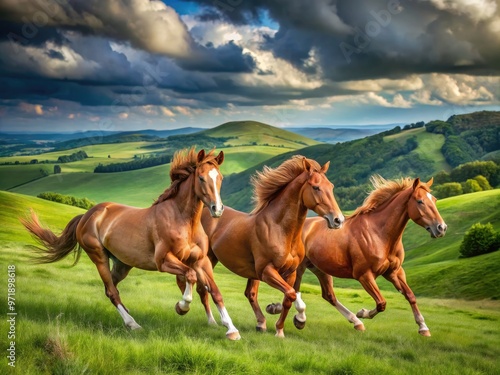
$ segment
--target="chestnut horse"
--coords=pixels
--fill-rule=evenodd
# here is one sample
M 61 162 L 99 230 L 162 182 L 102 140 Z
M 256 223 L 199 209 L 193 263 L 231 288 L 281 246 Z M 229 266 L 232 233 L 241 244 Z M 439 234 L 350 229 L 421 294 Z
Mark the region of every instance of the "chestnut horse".
M 364 325 L 358 318 L 372 318 L 386 309 L 386 303 L 374 279 L 381 275 L 392 283 L 398 291 L 402 293 L 409 302 L 421 335 L 430 337 L 430 332 L 417 306 L 415 295 L 407 284 L 405 272 L 402 266 L 404 259 L 404 250 L 402 240 L 403 233 L 409 219 L 426 229 L 433 238 L 444 236 L 447 228 L 436 207 L 436 198 L 431 195 L 430 190 L 433 179 L 424 184 L 418 178 L 414 180 L 407 178 L 396 181 L 388 181 L 379 176 L 373 176 L 371 180 L 375 190 L 367 197 L 363 205 L 356 210 L 346 221 L 342 229 L 335 231 L 328 231 L 314 218 L 306 220 L 303 236 L 307 256 L 297 270 L 297 277 L 294 287 L 299 292 L 302 277 L 307 267 L 318 277 L 322 291 L 322 297 L 335 307 L 358 330 L 365 330 Z M 377 304 L 374 310 L 361 309 L 355 316 L 336 299 L 333 289 L 333 277 L 357 279 Z M 305 324 L 305 304 L 301 303 L 299 293 L 296 314 L 294 321 L 298 329 L 302 329 Z
M 344 218 L 334 198 L 332 184 L 325 175 L 329 165 L 329 161 L 321 167 L 316 161 L 300 156 L 295 156 L 274 169 L 266 167 L 253 178 L 255 209 L 249 214 L 226 208 L 221 218 L 215 221 L 211 217 L 205 209 L 202 216 L 202 224 L 209 238 L 210 246 L 209 256 L 215 266 L 218 260 L 230 270 L 240 276 L 249 279 L 245 293 L 253 309 L 257 319 L 257 330 L 266 331 L 266 320 L 257 302 L 258 285 L 261 280 L 284 293 L 283 310 L 276 324 L 276 336 L 284 337 L 283 327 L 288 311 L 296 297 L 295 291 L 292 287 L 295 281 L 297 267 L 304 258 L 304 247 L 300 237 L 308 209 L 315 211 L 330 228 L 338 228 L 343 224 Z M 199 284 L 197 290 L 206 309 L 209 321 L 212 320 L 207 294 Z
M 175 153 L 170 168 L 171 186 L 148 208 L 143 209 L 112 203 L 101 203 L 71 220 L 59 237 L 47 229 L 42 228 L 34 211 L 31 220 L 22 220 L 23 224 L 44 246 L 46 250 L 38 249 L 45 254 L 38 258 L 43 263 L 57 262 L 74 250 L 77 263 L 82 247 L 95 265 L 104 284 L 106 295 L 116 307 L 126 326 L 132 330 L 141 328 L 130 314 L 121 301 L 116 285 L 127 276 L 132 267 L 136 267 L 145 270 L 156 270 L 182 276 L 186 280 L 185 293 L 175 307 L 177 313 L 181 315 L 189 312 L 193 286 L 197 282 L 209 291 L 219 311 L 222 322 L 228 329 L 226 336 L 232 340 L 240 339 L 239 334 L 227 312 L 222 297 L 214 280 L 210 261 L 207 256 L 208 240 L 200 222 L 203 205 L 207 206 L 212 217 L 217 218 L 222 215 L 223 207 L 219 193 L 222 179 L 219 168 L 225 157 L 222 151 L 215 157 L 213 150 L 206 155 L 203 149 L 197 153 L 192 148 Z M 114 263 L 111 271 L 109 263 L 110 257 Z

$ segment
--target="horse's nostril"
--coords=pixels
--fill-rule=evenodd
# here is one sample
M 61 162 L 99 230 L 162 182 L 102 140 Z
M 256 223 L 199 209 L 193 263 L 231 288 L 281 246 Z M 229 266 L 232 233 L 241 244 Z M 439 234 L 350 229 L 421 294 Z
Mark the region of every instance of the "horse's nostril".
M 335 224 L 340 225 L 341 223 L 341 222 L 340 218 L 336 217 L 335 219 L 334 217 L 334 222 Z

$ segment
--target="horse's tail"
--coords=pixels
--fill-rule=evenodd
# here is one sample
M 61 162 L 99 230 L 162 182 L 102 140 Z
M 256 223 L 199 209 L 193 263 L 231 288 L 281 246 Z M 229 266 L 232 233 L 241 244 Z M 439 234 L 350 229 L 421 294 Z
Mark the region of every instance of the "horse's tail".
M 83 215 L 79 215 L 73 218 L 67 225 L 59 237 L 54 234 L 51 230 L 42 227 L 36 214 L 32 209 L 31 212 L 31 218 L 21 218 L 20 221 L 33 236 L 45 249 L 34 247 L 35 249 L 40 255 L 33 258 L 36 263 L 52 263 L 61 260 L 74 250 L 75 254 L 75 260 L 73 265 L 76 265 L 80 257 L 82 249 L 78 244 L 76 237 L 76 228 Z

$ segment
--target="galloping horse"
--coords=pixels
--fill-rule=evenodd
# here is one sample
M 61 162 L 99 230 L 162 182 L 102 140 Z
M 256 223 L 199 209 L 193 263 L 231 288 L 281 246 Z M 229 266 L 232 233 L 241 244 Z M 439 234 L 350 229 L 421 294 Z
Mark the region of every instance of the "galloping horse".
M 257 302 L 258 285 L 261 280 L 284 293 L 283 310 L 276 324 L 276 336 L 284 337 L 283 328 L 288 311 L 296 297 L 295 291 L 292 287 L 296 276 L 296 269 L 304 257 L 304 247 L 300 237 L 308 208 L 325 218 L 329 228 L 339 228 L 345 220 L 333 196 L 333 186 L 325 175 L 329 165 L 329 161 L 321 167 L 316 161 L 300 156 L 295 156 L 274 169 L 266 167 L 253 178 L 255 209 L 249 214 L 226 208 L 221 218 L 217 220 L 212 220 L 206 209 L 202 216 L 202 224 L 209 238 L 210 244 L 209 256 L 215 266 L 218 260 L 231 271 L 248 280 L 245 294 L 253 309 L 257 319 L 257 330 L 266 331 L 266 320 Z M 199 284 L 197 290 L 205 307 L 209 321 L 212 319 L 207 294 Z
M 297 277 L 294 287 L 299 292 L 302 277 L 307 267 L 318 277 L 322 291 L 322 297 L 335 307 L 358 330 L 365 330 L 364 325 L 358 318 L 372 318 L 386 309 L 386 303 L 374 279 L 381 275 L 392 283 L 398 291 L 404 295 L 410 304 L 421 335 L 430 337 L 430 332 L 417 306 L 415 295 L 407 284 L 405 272 L 402 266 L 404 259 L 404 250 L 402 240 L 403 232 L 409 219 L 426 229 L 433 238 L 444 236 L 447 228 L 435 205 L 436 198 L 431 195 L 430 190 L 433 179 L 424 184 L 418 178 L 414 180 L 407 178 L 396 181 L 388 181 L 379 176 L 372 176 L 373 191 L 366 199 L 363 205 L 347 218 L 344 227 L 336 231 L 328 231 L 314 218 L 306 220 L 303 236 L 307 256 L 297 270 Z M 333 289 L 333 276 L 358 280 L 376 303 L 376 308 L 372 310 L 362 309 L 355 315 L 345 307 L 336 299 Z M 302 329 L 306 321 L 305 304 L 296 302 L 298 312 L 294 320 L 296 327 Z
M 219 193 L 222 179 L 218 166 L 225 160 L 222 150 L 216 157 L 211 150 L 207 155 L 203 149 L 197 153 L 192 148 L 175 153 L 171 165 L 170 175 L 172 182 L 170 187 L 148 208 L 143 209 L 112 203 L 101 203 L 71 220 L 59 237 L 47 229 L 42 228 L 34 211 L 30 220 L 21 220 L 26 228 L 45 246 L 46 250 L 38 249 L 45 253 L 38 259 L 43 263 L 57 262 L 74 250 L 78 262 L 82 247 L 96 266 L 105 287 L 105 294 L 116 307 L 126 326 L 132 330 L 141 328 L 130 314 L 121 301 L 116 285 L 127 276 L 132 267 L 136 267 L 145 270 L 156 270 L 182 276 L 186 281 L 185 290 L 181 300 L 175 306 L 176 312 L 181 315 L 189 312 L 193 286 L 197 282 L 209 291 L 219 311 L 222 322 L 228 329 L 226 336 L 232 340 L 238 340 L 240 336 L 225 308 L 222 297 L 214 280 L 210 261 L 207 256 L 208 246 L 208 239 L 200 223 L 203 205 L 207 207 L 212 217 L 217 218 L 222 215 L 223 207 Z M 109 264 L 110 257 L 113 261 L 113 270 Z

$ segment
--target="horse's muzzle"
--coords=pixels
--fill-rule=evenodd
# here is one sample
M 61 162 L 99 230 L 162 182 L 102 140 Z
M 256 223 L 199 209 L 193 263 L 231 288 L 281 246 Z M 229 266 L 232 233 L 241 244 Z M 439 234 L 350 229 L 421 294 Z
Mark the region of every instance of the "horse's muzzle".
M 220 218 L 222 215 L 224 210 L 224 206 L 223 205 L 218 209 L 215 204 L 211 204 L 208 206 L 211 216 L 214 218 Z
M 447 225 L 444 223 L 439 223 L 439 224 L 426 227 L 425 229 L 429 232 L 432 238 L 437 238 L 444 237 L 446 233 L 447 229 Z
M 329 229 L 337 229 L 341 228 L 345 219 L 343 215 L 338 216 L 334 216 L 334 214 L 332 213 L 328 213 L 323 216 L 327 221 Z

